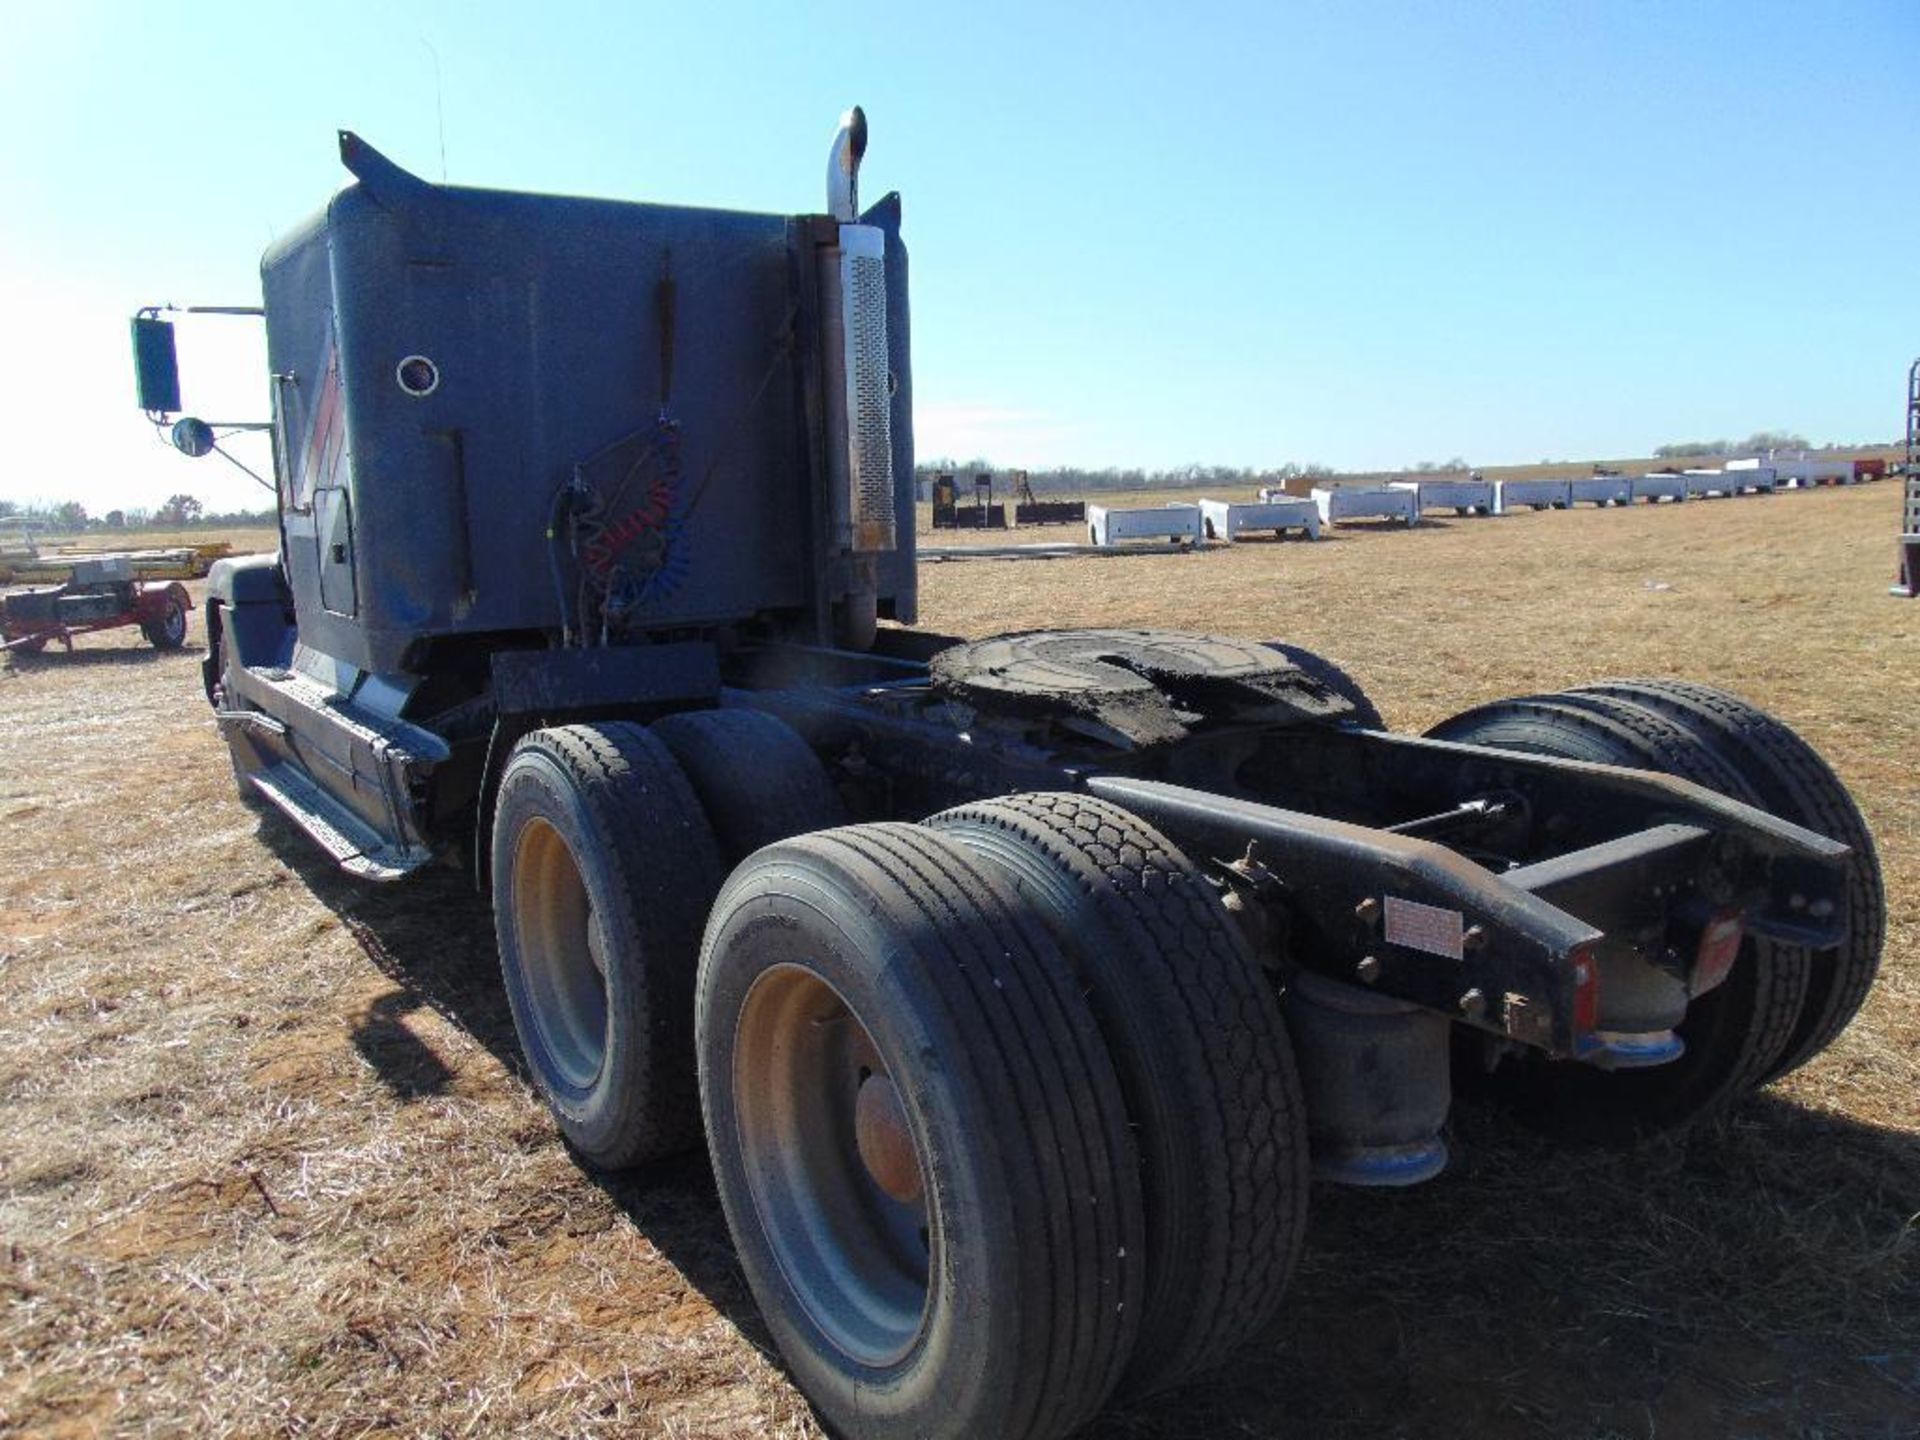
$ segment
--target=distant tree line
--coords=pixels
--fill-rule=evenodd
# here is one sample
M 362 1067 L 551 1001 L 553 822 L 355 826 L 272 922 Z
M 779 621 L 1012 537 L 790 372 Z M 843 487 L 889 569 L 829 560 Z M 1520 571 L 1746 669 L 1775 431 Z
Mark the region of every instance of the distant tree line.
M 1436 475 L 1469 473 L 1472 468 L 1465 457 L 1455 456 L 1442 461 L 1422 460 L 1392 470 L 1347 474 L 1320 463 L 1285 463 L 1273 468 L 1191 465 L 1170 469 L 1062 467 L 1029 470 L 1029 483 L 1037 494 L 1217 487 L 1283 487 L 1289 479 L 1370 478 L 1380 475 Z M 1740 441 L 1722 440 L 1677 442 L 1656 447 L 1654 458 L 1677 459 L 1802 450 L 1853 450 L 1877 447 L 1887 442 L 1832 443 L 1816 448 L 1802 434 L 1786 431 L 1759 431 Z M 992 474 L 997 487 L 1010 486 L 1013 469 L 976 456 L 963 461 L 940 456 L 916 464 L 918 494 L 927 497 L 934 474 L 951 473 L 965 494 L 977 473 Z M 1541 465 L 1560 463 L 1543 457 Z
M 1666 459 L 1763 453 L 1770 450 L 1808 450 L 1814 448 L 1804 436 L 1791 432 L 1760 431 L 1753 434 L 1743 441 L 1720 440 L 1676 442 L 1655 447 L 1654 458 Z
M 1318 480 L 1338 478 L 1343 474 L 1324 464 L 1287 462 L 1275 467 L 1237 467 L 1195 464 L 1171 469 L 1058 467 L 1028 471 L 1029 481 L 1036 494 L 1141 490 L 1148 491 L 1188 488 L 1284 488 L 1289 480 Z M 916 465 L 916 479 L 921 497 L 929 495 L 932 478 L 939 473 L 951 473 L 965 494 L 977 473 L 992 474 L 997 487 L 1010 486 L 1013 470 L 976 457 L 962 462 L 940 457 Z M 1382 474 L 1422 474 L 1467 473 L 1470 467 L 1466 459 L 1456 456 L 1443 461 L 1423 460 Z
M 158 507 L 112 508 L 97 516 L 90 513 L 85 505 L 77 501 L 16 501 L 0 499 L 0 520 L 26 521 L 58 531 L 137 529 L 149 527 L 184 528 L 246 526 L 268 524 L 273 522 L 273 511 L 240 510 L 210 513 L 199 499 L 185 493 L 173 495 Z
M 1335 473 L 1329 466 L 1289 462 L 1272 468 L 1189 465 L 1172 469 L 1058 467 L 1028 470 L 1028 480 L 1036 494 L 1242 486 L 1282 486 L 1288 479 L 1330 477 Z M 975 474 L 992 474 L 998 487 L 1010 484 L 1011 471 L 979 457 L 963 461 L 935 458 L 916 464 L 916 479 L 921 495 L 928 495 L 933 477 L 940 473 L 952 474 L 964 493 L 970 488 Z

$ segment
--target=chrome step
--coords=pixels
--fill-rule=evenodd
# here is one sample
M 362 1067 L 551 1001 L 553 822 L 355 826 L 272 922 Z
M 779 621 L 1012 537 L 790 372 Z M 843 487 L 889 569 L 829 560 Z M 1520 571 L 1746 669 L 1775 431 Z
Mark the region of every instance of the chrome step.
M 430 862 L 433 853 L 425 847 L 393 844 L 321 789 L 294 763 L 282 760 L 246 776 L 252 785 L 350 873 L 368 880 L 387 882 L 402 878 Z

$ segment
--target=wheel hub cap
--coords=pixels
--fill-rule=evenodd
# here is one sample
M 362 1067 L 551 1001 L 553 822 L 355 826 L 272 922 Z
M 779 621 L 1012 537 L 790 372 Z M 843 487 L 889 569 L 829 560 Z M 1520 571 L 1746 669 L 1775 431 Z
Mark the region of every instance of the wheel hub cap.
M 905 1113 L 894 1085 L 886 1076 L 871 1073 L 861 1084 L 855 1103 L 855 1135 L 859 1155 L 875 1184 L 890 1197 L 904 1205 L 919 1201 L 924 1189 Z

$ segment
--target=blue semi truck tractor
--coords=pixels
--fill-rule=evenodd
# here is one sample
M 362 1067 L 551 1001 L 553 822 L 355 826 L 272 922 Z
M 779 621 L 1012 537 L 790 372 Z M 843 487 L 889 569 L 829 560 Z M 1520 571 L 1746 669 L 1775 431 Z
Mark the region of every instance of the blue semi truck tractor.
M 368 882 L 398 882 L 434 860 L 467 864 L 494 912 L 505 991 L 532 1077 L 582 1165 L 620 1169 L 705 1143 L 743 1270 L 793 1377 L 833 1430 L 848 1436 L 1064 1436 L 1108 1400 L 1180 1384 L 1258 1333 L 1280 1306 L 1305 1233 L 1310 1174 L 1352 1185 L 1414 1185 L 1439 1171 L 1456 1090 L 1553 1132 L 1623 1143 L 1711 1118 L 1828 1044 L 1858 1009 L 1878 966 L 1885 906 L 1870 834 L 1833 772 L 1789 729 L 1734 697 L 1681 681 L 1622 680 L 1480 706 L 1421 736 L 1392 733 L 1350 675 L 1284 641 L 1136 630 L 1034 632 L 966 642 L 917 628 L 908 262 L 897 195 L 862 209 L 857 183 L 867 124 L 851 110 L 832 141 L 824 213 L 786 217 L 428 184 L 349 133 L 338 138 L 351 183 L 263 258 L 266 325 L 279 549 L 218 564 L 207 585 L 204 685 L 242 790 Z M 218 446 L 215 428 L 181 415 L 172 319 L 158 306 L 134 319 L 141 406 L 191 454 Z

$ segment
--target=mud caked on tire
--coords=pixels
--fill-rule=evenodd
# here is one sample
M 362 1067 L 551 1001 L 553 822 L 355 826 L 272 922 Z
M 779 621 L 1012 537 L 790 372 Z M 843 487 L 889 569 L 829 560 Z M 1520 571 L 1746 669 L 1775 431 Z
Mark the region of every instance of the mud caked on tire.
M 509 1006 L 531 1074 L 568 1140 L 591 1163 L 610 1170 L 661 1157 L 697 1145 L 700 1129 L 692 1039 L 694 977 L 704 916 L 724 874 L 717 845 L 687 780 L 661 742 L 639 724 L 616 722 L 536 730 L 518 741 L 501 775 L 494 819 L 491 868 L 496 930 Z
M 1739 776 L 1744 791 L 1723 792 L 1850 847 L 1840 914 L 1846 936 L 1838 946 L 1810 955 L 1807 991 L 1789 1038 L 1769 1069 L 1771 1079 L 1806 1063 L 1833 1042 L 1858 1013 L 1878 975 L 1886 927 L 1886 903 L 1882 871 L 1871 831 L 1847 789 L 1813 747 L 1783 723 L 1733 694 L 1692 682 L 1636 679 L 1604 682 L 1568 693 L 1653 710 L 1693 735 Z
M 1614 1143 L 1679 1129 L 1714 1116 L 1764 1082 L 1787 1044 L 1808 988 L 1808 960 L 1804 950 L 1749 937 L 1724 983 L 1691 1001 L 1677 1032 L 1686 1046 L 1681 1057 L 1656 1067 L 1610 1071 L 1529 1052 L 1486 1076 L 1464 1062 L 1457 1077 L 1461 1093 L 1491 1092 L 1534 1125 L 1569 1138 Z M 1427 733 L 1434 738 L 1671 774 L 1745 801 L 1753 798 L 1738 770 L 1693 734 L 1649 709 L 1596 696 L 1567 693 L 1498 701 L 1455 716 Z
M 701 1086 L 713 1170 L 738 1255 L 765 1320 L 798 1382 L 835 1433 L 849 1437 L 1058 1437 L 1088 1419 L 1112 1390 L 1133 1347 L 1144 1273 L 1138 1163 L 1115 1070 L 1075 977 L 1046 928 L 958 843 L 922 827 L 882 823 L 809 834 L 759 850 L 732 873 L 713 911 L 701 957 L 697 1017 Z
M 1306 1128 L 1300 1088 L 1276 994 L 1213 888 L 1171 842 L 1135 815 L 1097 798 L 1071 794 L 1028 794 L 959 807 L 927 822 L 1002 874 L 1026 907 L 1046 925 L 1071 964 L 1113 1059 L 1140 1151 L 1146 1218 L 1146 1288 L 1139 1341 L 1121 1388 L 1135 1395 L 1166 1388 L 1217 1362 L 1270 1322 L 1285 1292 L 1304 1232 L 1309 1183 Z
M 768 843 L 846 823 L 845 807 L 822 763 L 798 733 L 773 715 L 747 709 L 717 709 L 676 714 L 657 721 L 650 727 L 676 759 L 697 794 L 730 866 Z

